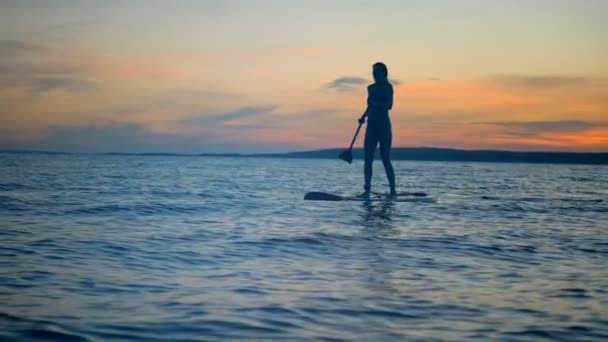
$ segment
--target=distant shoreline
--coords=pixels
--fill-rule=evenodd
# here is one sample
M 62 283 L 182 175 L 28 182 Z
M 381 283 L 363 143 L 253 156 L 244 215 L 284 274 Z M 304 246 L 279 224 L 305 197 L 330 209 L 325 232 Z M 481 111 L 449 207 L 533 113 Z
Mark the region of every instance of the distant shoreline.
M 577 164 L 608 165 L 608 152 L 581 152 L 519 151 L 497 150 L 467 150 L 443 148 L 419 147 L 397 147 L 392 149 L 391 156 L 393 160 L 432 161 L 479 162 L 528 163 L 563 164 Z M 345 149 L 337 148 L 283 153 L 254 153 L 250 154 L 230 153 L 202 153 L 198 154 L 164 153 L 111 152 L 105 153 L 76 153 L 57 151 L 18 150 L 0 150 L 0 153 L 27 154 L 68 155 L 103 155 L 126 156 L 164 156 L 187 157 L 224 157 L 245 158 L 249 157 L 266 158 L 330 159 L 337 159 L 337 155 Z M 363 153 L 361 148 L 353 149 L 353 159 L 362 159 Z

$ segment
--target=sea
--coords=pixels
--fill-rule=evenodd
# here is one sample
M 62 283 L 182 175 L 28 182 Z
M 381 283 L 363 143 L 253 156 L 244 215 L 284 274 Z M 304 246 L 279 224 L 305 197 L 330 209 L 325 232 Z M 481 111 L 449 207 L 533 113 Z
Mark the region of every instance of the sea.
M 304 195 L 311 190 L 350 196 L 362 192 L 362 162 L 357 160 L 351 165 L 337 159 L 280 159 L 245 157 L 224 157 L 1 153 L 0 164 L 0 341 L 221 341 L 240 340 L 333 341 L 606 341 L 608 337 L 608 166 L 577 165 L 394 161 L 399 191 L 427 192 L 430 201 L 304 201 Z M 373 191 L 389 191 L 381 162 L 374 163 Z

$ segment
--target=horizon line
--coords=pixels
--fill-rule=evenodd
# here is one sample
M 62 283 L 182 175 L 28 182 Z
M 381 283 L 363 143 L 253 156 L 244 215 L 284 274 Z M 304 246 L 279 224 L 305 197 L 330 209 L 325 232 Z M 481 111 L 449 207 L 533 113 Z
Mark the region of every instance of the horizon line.
M 343 150 L 348 149 L 343 147 L 326 147 L 328 148 L 302 150 L 283 152 L 254 152 L 250 153 L 234 152 L 202 152 L 192 153 L 170 152 L 139 152 L 135 151 L 125 152 L 112 151 L 100 152 L 87 152 L 52 150 L 24 149 L 0 149 L 0 153 L 30 153 L 53 154 L 96 155 L 106 155 L 110 154 L 117 155 L 168 155 L 191 156 L 205 156 L 222 155 L 245 156 L 263 156 L 276 155 L 276 156 L 302 153 L 321 152 L 327 152 L 335 150 Z M 514 153 L 529 153 L 533 154 L 538 153 L 561 154 L 608 154 L 608 150 L 604 151 L 570 151 L 548 150 L 525 150 L 503 149 L 488 149 L 480 148 L 472 149 L 444 147 L 422 146 L 399 146 L 391 148 L 394 151 L 399 149 L 412 150 L 416 149 L 423 150 L 442 150 L 472 152 L 491 152 Z M 352 150 L 363 150 L 363 148 L 357 147 Z

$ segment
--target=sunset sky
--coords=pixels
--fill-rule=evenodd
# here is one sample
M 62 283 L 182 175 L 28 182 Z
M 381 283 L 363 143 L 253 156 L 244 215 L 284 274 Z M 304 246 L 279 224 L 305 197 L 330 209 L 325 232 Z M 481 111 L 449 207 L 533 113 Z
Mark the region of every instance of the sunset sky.
M 378 61 L 386 62 L 396 92 L 392 114 L 394 146 L 427 146 L 481 149 L 608 151 L 608 0 L 531 0 L 393 1 L 321 0 L 63 1 L 0 1 L 0 149 L 35 149 L 80 152 L 277 152 L 346 146 L 365 107 L 366 86 L 371 81 L 371 65 Z

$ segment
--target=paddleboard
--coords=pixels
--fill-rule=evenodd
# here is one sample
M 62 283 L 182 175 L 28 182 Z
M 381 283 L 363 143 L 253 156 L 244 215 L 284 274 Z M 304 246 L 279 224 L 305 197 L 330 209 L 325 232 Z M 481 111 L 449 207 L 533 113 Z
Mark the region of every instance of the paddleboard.
M 361 201 L 365 202 L 376 201 L 411 202 L 434 202 L 435 200 L 427 194 L 423 192 L 406 192 L 398 193 L 397 196 L 389 196 L 388 194 L 376 193 L 373 192 L 368 198 L 353 196 L 343 196 L 335 194 L 323 192 L 309 192 L 304 196 L 304 200 L 321 201 Z

